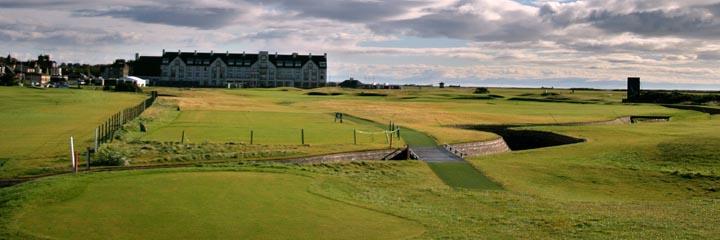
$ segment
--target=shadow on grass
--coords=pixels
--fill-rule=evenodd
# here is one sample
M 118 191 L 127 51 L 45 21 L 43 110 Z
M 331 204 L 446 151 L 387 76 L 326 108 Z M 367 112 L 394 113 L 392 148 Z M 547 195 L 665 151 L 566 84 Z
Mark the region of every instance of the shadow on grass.
M 449 186 L 456 188 L 461 188 L 483 190 L 502 190 L 502 187 L 493 182 L 467 162 L 446 162 L 442 163 L 426 163 L 436 174 L 444 182 Z

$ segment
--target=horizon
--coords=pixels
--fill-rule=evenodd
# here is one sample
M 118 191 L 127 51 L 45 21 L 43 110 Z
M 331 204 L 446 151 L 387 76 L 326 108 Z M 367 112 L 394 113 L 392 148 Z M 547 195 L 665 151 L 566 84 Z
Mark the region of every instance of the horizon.
M 451 85 L 478 86 L 582 88 L 616 89 L 625 87 L 627 77 L 640 76 L 645 89 L 720 90 L 719 70 L 720 46 L 716 41 L 720 35 L 720 0 L 695 0 L 680 3 L 668 0 L 607 1 L 503 0 L 387 1 L 326 1 L 316 2 L 275 0 L 271 1 L 237 0 L 163 2 L 102 0 L 98 2 L 37 0 L 29 1 L 10 0 L 0 3 L 0 37 L 5 43 L 0 50 L 22 61 L 46 54 L 59 63 L 111 64 L 115 59 L 134 59 L 135 52 L 145 56 L 160 56 L 163 49 L 210 52 L 267 52 L 328 54 L 328 81 L 340 81 L 353 77 L 359 80 L 398 84 L 436 84 L 441 81 Z

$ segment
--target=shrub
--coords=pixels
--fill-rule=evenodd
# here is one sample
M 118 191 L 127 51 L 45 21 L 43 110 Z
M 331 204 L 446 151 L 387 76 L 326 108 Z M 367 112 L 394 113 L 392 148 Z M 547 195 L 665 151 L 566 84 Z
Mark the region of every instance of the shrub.
M 136 84 L 129 82 L 118 82 L 115 87 L 114 90 L 114 91 L 119 92 L 142 92 L 142 90 Z
M 97 155 L 95 159 L 91 164 L 98 166 L 125 166 L 129 165 L 130 161 L 129 154 L 121 149 L 110 147 L 104 147 L 99 150 Z
M 10 73 L 0 76 L 0 85 L 9 86 L 13 86 L 18 85 L 19 81 L 14 73 Z

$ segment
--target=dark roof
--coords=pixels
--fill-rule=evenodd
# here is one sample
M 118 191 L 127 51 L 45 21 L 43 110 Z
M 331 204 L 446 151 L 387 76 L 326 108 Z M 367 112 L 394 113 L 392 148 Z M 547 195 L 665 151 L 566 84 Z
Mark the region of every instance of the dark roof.
M 161 76 L 161 71 L 162 57 L 150 56 L 143 56 L 138 58 L 138 60 L 132 63 L 132 71 L 133 71 L 132 75 L 139 76 L 157 76 L 157 77 Z
M 281 68 L 287 68 L 289 63 L 292 63 L 291 68 L 296 64 L 293 63 L 298 62 L 302 65 L 309 61 L 313 61 L 315 65 L 322 69 L 327 68 L 327 61 L 325 55 L 313 55 L 312 57 L 308 55 L 301 55 L 297 54 L 287 55 L 282 55 L 278 54 L 277 56 L 274 54 L 269 54 L 269 59 L 276 67 Z M 325 66 L 321 66 L 319 62 L 325 62 Z M 278 64 L 282 62 L 283 67 Z
M 259 54 L 226 53 L 180 52 L 166 52 L 161 58 L 166 58 L 169 62 L 179 56 L 186 65 L 196 66 L 197 65 L 202 66 L 210 64 L 219 58 L 228 65 L 240 65 L 246 62 L 253 65 L 260 58 Z M 311 60 L 320 68 L 326 68 L 327 64 L 321 67 L 320 62 L 326 62 L 326 58 L 324 55 L 314 56 L 294 54 L 290 55 L 268 54 L 269 61 L 279 68 L 288 67 L 295 68 L 295 63 L 298 62 L 302 65 Z M 283 66 L 279 66 L 279 63 L 283 63 Z

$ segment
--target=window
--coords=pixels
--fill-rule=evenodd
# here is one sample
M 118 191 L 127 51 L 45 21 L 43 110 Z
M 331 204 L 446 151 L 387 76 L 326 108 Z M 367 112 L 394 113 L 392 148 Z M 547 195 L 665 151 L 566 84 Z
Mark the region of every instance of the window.
M 194 59 L 188 59 L 188 64 L 194 64 Z
M 320 67 L 326 67 L 326 62 L 321 62 L 319 63 Z
M 163 58 L 162 62 L 164 63 L 162 64 L 168 64 L 169 62 L 170 61 L 166 58 Z
M 208 59 L 204 59 L 203 62 L 203 64 L 207 64 L 206 65 L 210 63 Z
M 301 67 L 301 62 L 299 61 L 295 61 L 295 67 Z

